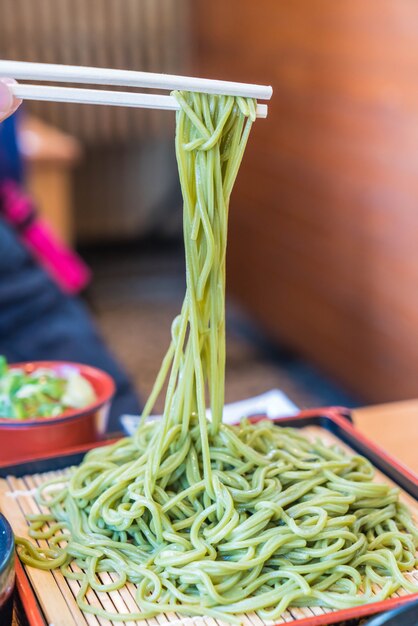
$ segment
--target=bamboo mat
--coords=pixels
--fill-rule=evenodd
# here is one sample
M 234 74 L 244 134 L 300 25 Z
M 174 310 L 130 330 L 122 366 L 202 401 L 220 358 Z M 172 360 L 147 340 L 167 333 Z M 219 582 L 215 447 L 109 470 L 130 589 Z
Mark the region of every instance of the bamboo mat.
M 122 622 L 111 621 L 81 612 L 75 599 L 79 586 L 78 581 L 65 580 L 60 571 L 47 572 L 26 566 L 26 571 L 31 582 L 43 611 L 50 626 L 116 626 Z M 5 479 L 0 479 L 0 510 L 5 513 L 11 524 L 16 535 L 28 537 L 28 525 L 24 516 L 30 513 L 47 512 L 44 508 L 39 506 L 34 499 L 35 490 L 43 482 L 53 477 L 65 474 L 67 470 L 25 476 L 21 478 L 9 476 Z M 103 593 L 90 590 L 86 598 L 92 606 L 102 607 L 109 611 L 128 614 L 139 609 L 135 600 L 135 585 L 129 583 L 119 591 Z M 226 626 L 224 621 L 205 617 L 189 618 L 173 613 L 160 615 L 155 618 L 139 621 L 129 620 L 121 623 L 130 626 L 158 626 L 166 624 L 173 626 Z M 300 619 L 329 613 L 333 610 L 319 607 L 311 608 L 290 608 L 274 624 L 295 623 Z M 323 443 L 330 445 L 336 444 L 351 455 L 355 453 L 331 433 L 319 426 L 310 426 L 302 429 L 303 433 L 310 438 L 320 437 Z M 247 626 L 270 626 L 271 622 L 265 622 L 254 613 L 242 615 L 242 625 Z M 401 500 L 407 504 L 413 513 L 416 523 L 418 523 L 418 502 L 401 490 Z M 376 482 L 394 483 L 376 470 Z M 101 574 L 102 583 L 110 582 L 112 574 Z M 418 583 L 418 568 L 409 577 Z M 47 541 L 37 541 L 40 546 L 47 546 Z M 399 591 L 396 596 L 406 595 L 406 591 Z

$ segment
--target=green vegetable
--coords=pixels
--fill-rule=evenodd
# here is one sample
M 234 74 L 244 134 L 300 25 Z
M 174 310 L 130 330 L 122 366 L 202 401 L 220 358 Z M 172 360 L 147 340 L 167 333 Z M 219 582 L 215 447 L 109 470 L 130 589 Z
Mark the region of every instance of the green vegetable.
M 6 358 L 2 355 L 0 355 L 0 376 L 3 376 L 7 371 L 7 362 Z
M 90 383 L 74 369 L 70 368 L 60 376 L 53 369 L 43 368 L 30 372 L 20 368 L 9 368 L 6 358 L 0 354 L 0 418 L 8 418 L 16 420 L 22 420 L 41 417 L 56 417 L 71 408 L 83 408 L 96 400 L 96 395 Z

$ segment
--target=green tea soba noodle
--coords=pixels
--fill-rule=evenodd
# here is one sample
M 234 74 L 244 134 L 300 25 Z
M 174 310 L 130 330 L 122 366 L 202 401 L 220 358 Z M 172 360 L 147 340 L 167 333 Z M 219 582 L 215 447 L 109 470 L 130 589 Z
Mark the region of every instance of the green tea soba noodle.
M 172 324 L 170 345 L 135 436 L 90 451 L 78 468 L 39 489 L 38 502 L 50 509 L 48 514 L 30 517 L 30 535 L 35 539 L 48 539 L 48 550 L 18 538 L 21 561 L 42 569 L 60 568 L 65 576 L 79 581 L 78 605 L 85 611 L 117 621 L 143 619 L 168 611 L 183 616 L 203 615 L 239 623 L 239 614 L 255 611 L 265 620 L 276 619 L 288 606 L 316 606 L 343 608 L 388 597 L 400 588 L 417 592 L 417 588 L 405 574 L 415 568 L 418 533 L 395 488 L 373 482 L 374 470 L 368 461 L 359 456 L 349 456 L 334 447 L 310 442 L 295 429 L 278 427 L 267 420 L 233 426 L 223 424 L 225 352 L 225 263 L 229 199 L 255 115 L 255 101 L 239 98 L 174 93 L 182 109 L 177 114 L 176 151 L 184 204 L 184 231 L 187 289 L 181 312 Z M 87 592 L 115 590 L 134 582 L 140 613 L 112 614 L 86 601 Z M 164 415 L 162 421 L 146 421 L 156 399 L 167 381 Z M 206 416 L 207 405 L 211 410 L 211 421 Z

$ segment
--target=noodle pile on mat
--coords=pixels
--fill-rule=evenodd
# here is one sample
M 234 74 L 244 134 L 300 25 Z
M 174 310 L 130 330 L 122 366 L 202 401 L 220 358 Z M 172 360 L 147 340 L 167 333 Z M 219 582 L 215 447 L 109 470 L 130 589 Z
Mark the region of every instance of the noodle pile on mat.
M 77 601 L 82 610 L 118 621 L 146 618 L 170 611 L 182 615 L 204 615 L 239 623 L 240 613 L 255 611 L 265 620 L 275 619 L 289 606 L 322 606 L 342 608 L 385 598 L 400 588 L 415 592 L 418 588 L 403 575 L 414 568 L 418 534 L 407 508 L 399 502 L 397 489 L 373 482 L 374 470 L 367 460 L 307 440 L 295 429 L 277 427 L 267 420 L 252 424 L 246 421 L 235 427 L 223 424 L 225 352 L 225 258 L 229 199 L 255 115 L 255 101 L 240 98 L 174 93 L 181 107 L 177 115 L 176 151 L 184 202 L 184 230 L 187 288 L 182 310 L 171 326 L 171 342 L 136 434 L 113 445 L 91 450 L 77 469 L 39 489 L 38 502 L 49 507 L 50 514 L 30 517 L 32 538 L 49 539 L 49 549 L 40 549 L 24 539 L 18 539 L 19 555 L 23 562 L 44 569 L 60 568 L 65 576 L 81 581 Z M 111 614 L 86 602 L 88 590 L 109 591 L 122 587 L 128 580 L 137 586 L 136 597 L 141 613 Z M 164 417 L 160 422 L 146 421 L 155 400 L 167 381 Z M 112 573 L 112 583 L 101 582 L 102 572 Z M 211 406 L 212 420 L 206 418 L 206 405 Z

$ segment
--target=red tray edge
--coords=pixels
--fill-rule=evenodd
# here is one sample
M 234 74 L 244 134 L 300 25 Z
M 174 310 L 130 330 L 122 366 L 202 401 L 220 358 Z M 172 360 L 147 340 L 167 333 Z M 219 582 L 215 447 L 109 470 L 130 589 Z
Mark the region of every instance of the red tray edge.
M 338 610 L 333 612 L 295 620 L 294 623 L 298 626 L 325 626 L 354 619 L 360 618 L 390 610 L 414 600 L 418 598 L 418 593 L 388 599 L 374 603 L 370 603 L 347 609 Z M 418 485 L 418 477 L 402 464 L 359 432 L 344 416 L 349 411 L 341 406 L 328 408 L 312 409 L 302 411 L 297 415 L 285 419 L 297 422 L 301 419 L 320 415 L 329 418 L 377 454 Z M 47 626 L 31 584 L 24 569 L 16 556 L 16 585 L 29 626 Z M 75 448 L 61 450 L 49 455 L 30 460 L 48 459 L 56 457 L 63 453 L 68 454 L 86 452 L 92 448 L 113 443 L 117 439 L 101 441 Z M 273 421 L 279 421 L 283 418 L 273 419 Z M 0 466 L 11 465 L 7 463 Z
M 20 599 L 29 626 L 47 626 L 40 608 L 34 591 L 27 575 L 16 553 L 15 565 L 16 577 L 16 589 Z

